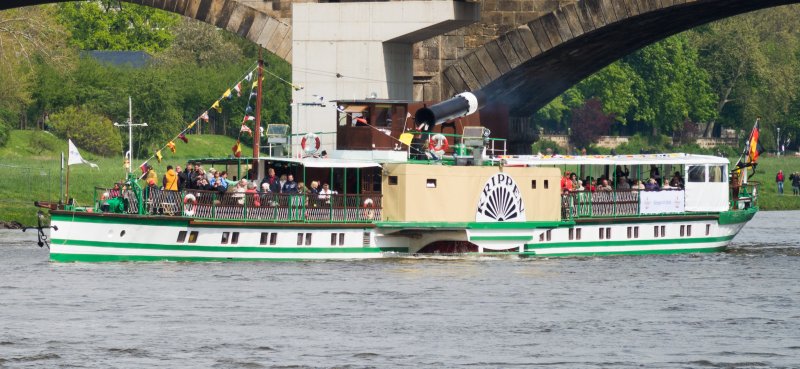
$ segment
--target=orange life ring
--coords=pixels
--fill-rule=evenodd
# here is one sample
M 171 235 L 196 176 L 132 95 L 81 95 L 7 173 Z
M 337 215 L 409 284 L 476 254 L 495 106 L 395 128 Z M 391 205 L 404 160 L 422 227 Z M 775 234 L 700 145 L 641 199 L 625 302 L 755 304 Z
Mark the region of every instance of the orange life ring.
M 196 197 L 192 194 L 186 194 L 183 200 L 184 206 L 184 215 L 189 216 L 193 216 L 195 213 L 197 205 L 197 201 Z
M 429 150 L 436 152 L 443 152 L 449 150 L 449 143 L 447 137 L 442 134 L 435 134 L 430 138 L 429 143 Z
M 310 155 L 315 153 L 319 150 L 321 146 L 321 142 L 319 138 L 316 134 L 312 133 L 308 133 L 304 135 L 301 141 L 301 147 L 304 152 Z M 313 148 L 308 145 L 308 141 L 313 140 L 315 141 Z

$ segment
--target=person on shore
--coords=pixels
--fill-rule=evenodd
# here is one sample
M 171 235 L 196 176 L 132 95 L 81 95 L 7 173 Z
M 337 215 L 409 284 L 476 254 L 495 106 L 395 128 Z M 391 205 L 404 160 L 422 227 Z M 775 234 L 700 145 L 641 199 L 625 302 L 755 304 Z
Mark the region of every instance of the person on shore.
M 783 194 L 784 184 L 785 179 L 782 170 L 779 170 L 776 176 L 776 181 L 778 189 L 778 194 L 781 195 Z
M 793 191 L 793 195 L 797 196 L 800 195 L 800 173 L 796 172 L 794 172 L 790 177 L 790 178 L 792 185 Z

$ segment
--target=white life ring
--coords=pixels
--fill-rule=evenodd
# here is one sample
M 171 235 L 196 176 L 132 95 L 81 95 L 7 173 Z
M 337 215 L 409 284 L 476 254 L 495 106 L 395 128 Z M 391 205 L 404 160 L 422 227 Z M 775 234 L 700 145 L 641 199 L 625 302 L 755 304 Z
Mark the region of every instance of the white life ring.
M 184 215 L 187 216 L 193 216 L 195 213 L 197 205 L 197 201 L 196 197 L 192 194 L 186 194 L 183 200 L 184 206 Z
M 439 153 L 443 153 L 449 149 L 449 143 L 446 136 L 440 133 L 432 136 L 429 142 L 429 147 L 430 151 Z
M 319 151 L 321 145 L 321 141 L 317 135 L 313 133 L 308 133 L 303 136 L 301 143 L 301 147 L 304 153 L 308 155 L 312 155 Z M 314 145 L 310 145 L 308 141 L 314 141 Z
M 373 199 L 369 198 L 368 198 L 364 200 L 363 205 L 364 210 L 363 211 L 364 218 L 367 220 L 373 220 L 375 216 L 375 207 Z

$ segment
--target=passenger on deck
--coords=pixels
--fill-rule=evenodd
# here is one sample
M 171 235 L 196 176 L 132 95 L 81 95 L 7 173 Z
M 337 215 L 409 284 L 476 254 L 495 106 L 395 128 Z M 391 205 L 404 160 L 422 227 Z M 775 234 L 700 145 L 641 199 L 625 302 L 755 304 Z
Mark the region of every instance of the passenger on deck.
M 280 177 L 279 183 L 280 185 L 280 191 L 278 192 L 283 192 L 283 188 L 287 181 L 287 176 L 284 174 L 283 173 Z
M 114 182 L 113 188 L 108 192 L 109 194 L 109 198 L 113 198 L 120 197 L 121 195 L 121 187 L 119 182 L 115 183 Z
M 167 171 L 163 178 L 163 186 L 165 190 L 170 191 L 178 191 L 178 177 L 172 166 L 168 164 Z
M 670 181 L 669 184 L 671 187 L 683 189 L 684 185 L 684 181 L 680 173 L 681 172 L 676 171 Z
M 566 193 L 572 190 L 572 182 L 570 178 L 571 173 L 569 171 L 565 171 L 563 177 L 562 177 L 560 185 L 562 193 Z
M 252 204 L 257 207 L 261 207 L 261 203 L 260 198 L 256 189 L 256 186 L 254 182 L 248 182 L 247 184 L 247 188 L 245 192 L 246 195 L 248 199 L 251 198 L 253 199 Z
M 315 181 L 312 181 L 310 185 L 309 194 L 314 195 L 318 195 L 319 193 L 319 182 Z
M 623 166 L 617 165 L 615 171 L 616 169 L 616 176 L 618 180 L 623 177 L 627 178 L 630 174 L 627 165 Z
M 281 187 L 278 177 L 277 177 L 273 168 L 268 168 L 268 174 L 262 182 L 262 189 L 265 183 L 268 185 L 269 192 L 276 193 L 280 193 Z
M 570 174 L 570 180 L 572 183 L 572 190 L 575 191 L 577 190 L 578 184 L 579 180 L 578 182 L 577 174 L 573 172 L 573 173 Z
M 635 186 L 634 184 L 633 189 L 638 190 L 645 190 L 645 186 L 642 182 L 641 180 L 636 180 L 635 182 Z
M 155 170 L 150 164 L 147 164 L 147 174 L 145 178 L 145 182 L 149 184 L 149 180 L 153 179 L 154 183 L 158 180 L 156 171 Z
M 609 192 L 613 191 L 613 189 L 610 185 L 608 179 L 602 179 L 601 185 L 596 189 L 599 191 L 604 191 Z
M 323 183 L 322 188 L 319 192 L 319 199 L 325 203 L 330 205 L 330 200 L 331 196 L 333 193 L 330 189 L 328 184 L 327 183 Z
M 591 192 L 595 192 L 596 190 L 596 185 L 595 185 L 592 177 L 588 176 L 587 176 L 583 182 L 585 184 L 584 188 L 589 191 Z
M 658 191 L 661 189 L 660 188 L 655 178 L 650 178 L 646 184 L 645 185 L 645 190 L 648 191 Z
M 631 187 L 628 181 L 627 176 L 620 176 L 622 177 L 618 177 L 617 190 L 629 190 L 632 188 Z
M 651 164 L 650 174 L 650 178 L 651 178 L 655 180 L 657 185 L 660 185 L 662 179 L 660 173 L 659 169 L 655 164 Z
M 297 184 L 294 180 L 293 174 L 289 173 L 287 177 L 285 183 L 282 184 L 281 193 L 295 194 L 298 193 Z M 280 177 L 283 178 L 283 176 Z

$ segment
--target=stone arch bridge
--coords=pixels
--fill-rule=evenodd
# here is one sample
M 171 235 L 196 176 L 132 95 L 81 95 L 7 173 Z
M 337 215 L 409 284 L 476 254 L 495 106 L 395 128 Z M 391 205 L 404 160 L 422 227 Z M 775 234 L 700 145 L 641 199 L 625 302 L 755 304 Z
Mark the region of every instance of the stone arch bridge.
M 481 89 L 492 99 L 508 105 L 513 116 L 528 116 L 573 85 L 616 60 L 649 44 L 685 30 L 716 20 L 760 9 L 800 2 L 796 0 L 581 0 L 560 6 L 555 10 L 524 24 L 466 53 L 442 71 L 443 96 L 451 96 L 456 93 Z
M 412 98 L 418 100 L 436 100 L 446 98 L 460 92 L 482 89 L 494 100 L 508 105 L 513 116 L 527 116 L 579 81 L 625 55 L 658 40 L 708 22 L 759 9 L 796 3 L 800 0 L 465 0 L 481 4 L 480 20 L 474 24 L 415 44 L 413 48 L 413 96 L 385 96 L 391 98 Z M 203 21 L 237 34 L 260 45 L 287 61 L 292 62 L 292 3 L 297 2 L 328 2 L 328 0 L 121 0 L 125 2 L 154 7 Z M 64 1 L 59 0 L 0 1 L 0 9 Z

